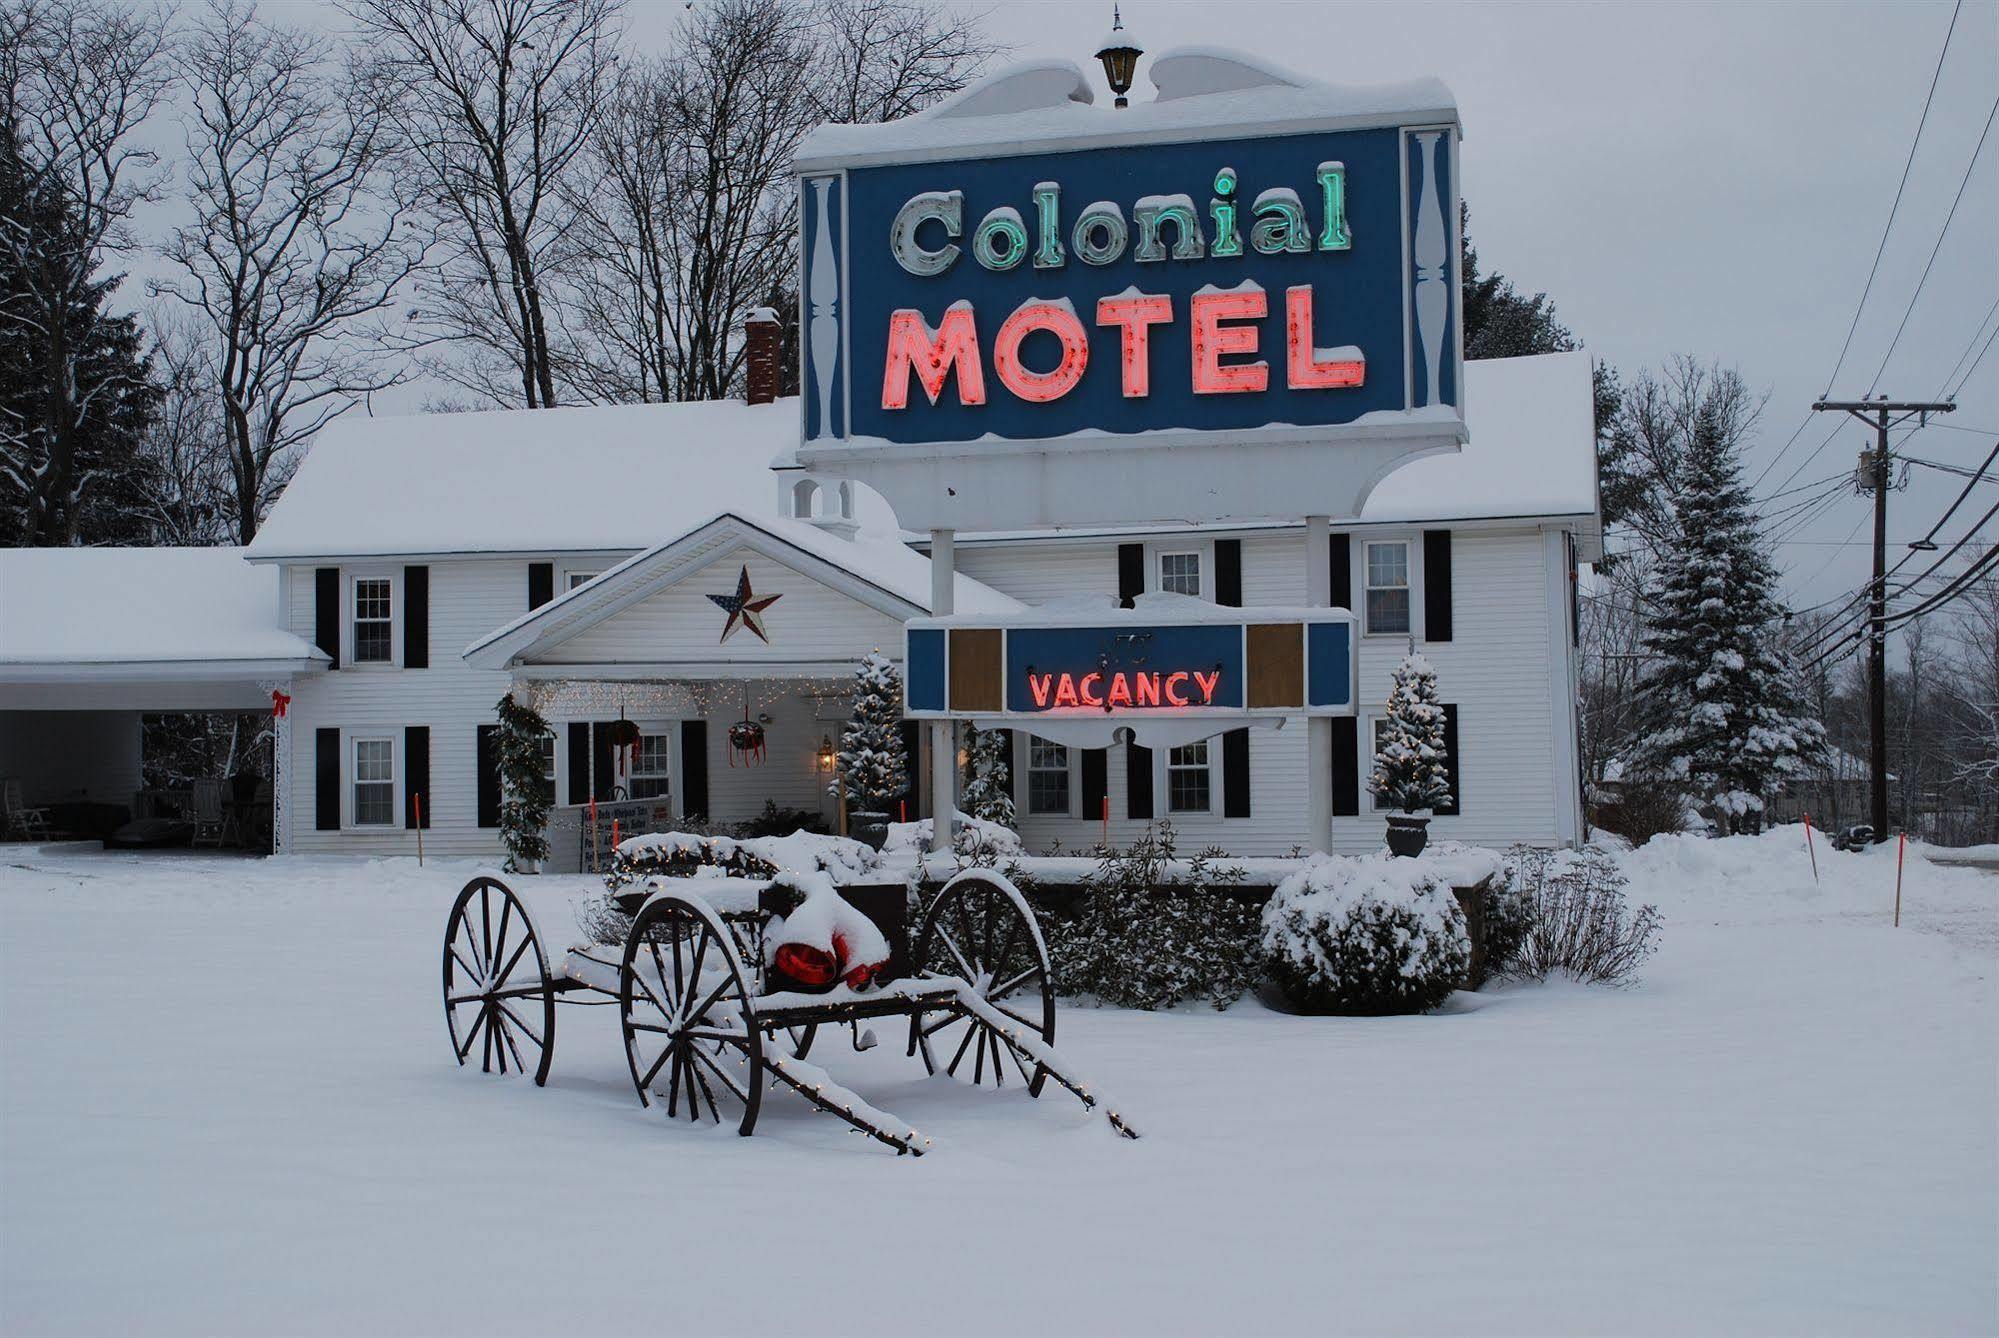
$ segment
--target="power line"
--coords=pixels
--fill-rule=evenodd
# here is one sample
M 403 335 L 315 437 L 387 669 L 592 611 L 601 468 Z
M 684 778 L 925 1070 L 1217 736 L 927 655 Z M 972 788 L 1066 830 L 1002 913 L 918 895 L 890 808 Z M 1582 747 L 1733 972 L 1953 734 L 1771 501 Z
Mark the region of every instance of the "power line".
M 1986 571 L 1999 564 L 1999 546 L 1988 547 L 1964 572 L 1958 575 L 1949 585 L 1930 596 L 1920 604 L 1892 616 L 1888 621 L 1898 626 L 1926 615 L 1952 602 L 1978 581 Z
M 1999 114 L 1999 98 L 1995 98 L 1970 160 L 1929 258 L 1894 336 L 1867 390 L 1869 396 L 1873 393 L 1908 324 L 1969 184 L 1994 120 Z
M 1994 302 L 1975 327 L 1972 335 L 1965 348 L 1944 378 L 1939 390 L 1940 397 L 1944 388 L 1948 387 L 1974 349 L 1978 347 L 1980 337 L 1995 314 L 1999 314 L 1999 298 L 1995 298 Z
M 1821 398 L 1827 398 L 1843 364 L 1875 279 L 1905 190 L 1959 15 L 1963 0 L 1957 0 L 1925 99 L 1917 128 L 1911 143 L 1903 171 L 1868 277 L 1838 358 Z

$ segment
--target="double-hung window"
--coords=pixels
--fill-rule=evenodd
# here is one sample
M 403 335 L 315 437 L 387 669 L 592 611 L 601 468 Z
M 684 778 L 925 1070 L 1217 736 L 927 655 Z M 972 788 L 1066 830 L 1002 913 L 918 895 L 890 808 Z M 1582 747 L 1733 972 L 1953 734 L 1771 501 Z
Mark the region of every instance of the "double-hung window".
M 1366 632 L 1370 634 L 1407 634 L 1411 627 L 1409 544 L 1405 541 L 1382 541 L 1366 543 L 1366 583 L 1365 600 Z
M 573 590 L 592 580 L 601 573 L 593 571 L 572 571 L 567 572 L 567 589 Z
M 1169 811 L 1177 813 L 1206 813 L 1211 811 L 1212 785 L 1208 741 L 1203 740 L 1169 749 L 1167 763 L 1167 787 Z
M 1201 554 L 1197 552 L 1164 552 L 1159 555 L 1160 580 L 1159 587 L 1161 591 L 1197 597 L 1201 596 Z
M 652 799 L 669 797 L 671 790 L 670 768 L 671 762 L 671 733 L 647 730 L 641 733 L 639 741 L 632 751 L 628 788 L 631 799 Z
M 1028 812 L 1033 815 L 1069 816 L 1071 809 L 1069 750 L 1064 746 L 1036 737 L 1028 739 Z
M 395 742 L 392 736 L 379 738 L 355 738 L 352 743 L 352 825 L 359 827 L 395 825 Z
M 353 584 L 353 661 L 358 664 L 370 663 L 385 664 L 393 662 L 393 591 L 391 578 L 386 577 L 356 578 Z

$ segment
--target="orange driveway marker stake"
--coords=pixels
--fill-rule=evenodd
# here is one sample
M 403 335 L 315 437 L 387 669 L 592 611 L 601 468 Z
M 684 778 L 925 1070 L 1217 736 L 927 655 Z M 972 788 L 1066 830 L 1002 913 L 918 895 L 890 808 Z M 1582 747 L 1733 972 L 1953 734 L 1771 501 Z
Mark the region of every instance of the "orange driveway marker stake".
M 1897 875 L 1893 927 L 1899 927 L 1904 858 L 1906 846 L 1906 832 L 1898 833 Z

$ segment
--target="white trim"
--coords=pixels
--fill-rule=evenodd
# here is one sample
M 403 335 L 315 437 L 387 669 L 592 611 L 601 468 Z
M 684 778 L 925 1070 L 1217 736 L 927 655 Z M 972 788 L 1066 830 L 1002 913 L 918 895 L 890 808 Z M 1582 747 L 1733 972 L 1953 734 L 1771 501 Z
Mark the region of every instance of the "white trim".
M 1149 584 L 1147 589 L 1166 593 L 1164 565 L 1165 559 L 1170 556 L 1191 556 L 1196 560 L 1197 568 L 1196 574 L 1199 588 L 1194 597 L 1214 604 L 1215 565 L 1212 539 L 1199 539 L 1192 542 L 1154 542 L 1146 545 Z
M 405 769 L 401 730 L 396 727 L 370 727 L 341 730 L 342 761 L 341 828 L 343 832 L 375 833 L 399 829 L 403 826 Z M 356 750 L 362 742 L 387 742 L 390 750 L 391 778 L 388 782 L 391 794 L 390 821 L 383 823 L 360 824 L 355 817 L 354 787 L 359 783 Z
M 400 567 L 371 565 L 341 569 L 342 598 L 340 632 L 342 669 L 362 672 L 398 670 L 403 668 L 403 648 L 404 604 L 403 573 Z M 356 624 L 358 620 L 357 586 L 362 581 L 385 581 L 389 584 L 390 616 L 388 620 L 389 638 L 389 657 L 385 660 L 360 661 L 356 654 Z
M 0 683 L 65 685 L 79 682 L 110 683 L 189 682 L 252 683 L 326 671 L 329 660 L 316 651 L 311 658 L 238 660 L 215 659 L 172 661 L 41 662 L 0 662 Z
M 1361 540 L 1357 590 L 1360 607 L 1357 611 L 1363 637 L 1378 640 L 1391 640 L 1412 637 L 1421 642 L 1419 630 L 1423 628 L 1420 594 L 1422 586 L 1420 530 L 1414 534 L 1394 532 Z M 1400 543 L 1405 551 L 1405 578 L 1408 597 L 1408 626 L 1400 630 L 1374 630 L 1367 616 L 1367 596 L 1371 588 L 1395 589 L 1391 586 L 1370 587 L 1368 549 Z
M 1019 764 L 1016 774 L 1021 777 L 1018 810 L 1023 817 L 1076 819 L 1080 803 L 1080 748 L 1039 735 L 1018 726 L 1007 726 L 1014 729 Z M 1037 811 L 1032 809 L 1032 768 L 1027 764 L 1031 761 L 1033 741 L 1037 738 L 1051 746 L 1064 748 L 1065 752 L 1068 804 L 1064 811 Z M 1039 768 L 1045 773 L 1053 773 L 1057 768 Z
M 1551 779 L 1557 838 L 1565 845 L 1578 845 L 1582 839 L 1583 823 L 1578 720 L 1579 686 L 1579 651 L 1572 635 L 1568 553 L 1564 531 L 1552 529 L 1543 531 L 1541 548 L 1547 592 L 1551 682 L 1562 689 L 1550 693 L 1551 749 L 1554 773 Z
M 1222 816 L 1222 805 L 1218 804 L 1222 780 L 1218 773 L 1221 749 L 1214 742 L 1223 736 L 1218 734 L 1180 744 L 1154 750 L 1154 773 L 1155 809 L 1168 819 L 1183 816 Z M 1170 758 L 1175 747 L 1203 746 L 1207 755 L 1204 767 L 1208 774 L 1208 804 L 1200 809 L 1177 809 L 1172 801 L 1172 774 L 1174 770 L 1193 771 L 1195 767 L 1174 767 Z

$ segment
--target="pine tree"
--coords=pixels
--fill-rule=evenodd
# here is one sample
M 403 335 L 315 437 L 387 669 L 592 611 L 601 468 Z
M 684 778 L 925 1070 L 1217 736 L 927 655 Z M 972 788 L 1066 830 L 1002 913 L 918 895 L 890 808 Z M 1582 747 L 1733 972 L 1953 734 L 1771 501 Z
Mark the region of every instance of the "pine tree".
M 1438 698 L 1435 671 L 1421 654 L 1411 653 L 1394 669 L 1384 724 L 1369 784 L 1370 792 L 1389 808 L 1407 813 L 1448 807 L 1453 800 L 1448 780 L 1445 732 L 1446 713 Z
M 1006 748 L 1008 737 L 1002 730 L 981 730 L 969 726 L 965 781 L 960 799 L 964 812 L 973 818 L 1011 828 L 1015 826 L 1016 817 L 1010 782 Z
M 1777 573 L 1761 546 L 1753 506 L 1725 427 L 1709 405 L 1696 418 L 1681 465 L 1675 508 L 1677 545 L 1665 554 L 1646 603 L 1644 646 L 1655 655 L 1644 689 L 1644 724 L 1634 751 L 1632 771 L 1638 778 L 1683 785 L 1711 805 L 1725 831 L 1758 829 L 1766 800 L 1823 755 L 1824 726 L 1810 715 L 1780 645 L 1781 610 L 1774 596 Z
M 502 841 L 508 852 L 506 870 L 520 872 L 546 858 L 550 852 L 545 833 L 553 800 L 544 769 L 543 741 L 550 732 L 546 719 L 534 708 L 517 702 L 511 692 L 500 697 L 496 709 L 499 724 L 495 739 L 496 764 L 501 784 L 502 799 L 500 823 Z
M 893 664 L 877 650 L 870 653 L 856 674 L 857 691 L 852 717 L 844 729 L 839 757 L 839 775 L 853 812 L 890 812 L 889 804 L 908 789 L 907 760 L 901 733 L 902 681 Z

